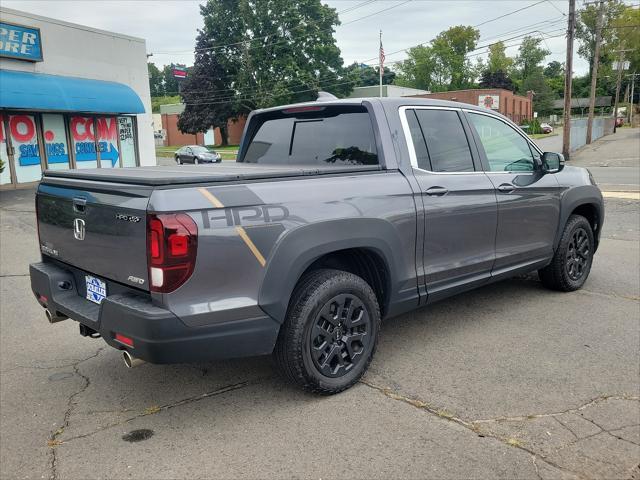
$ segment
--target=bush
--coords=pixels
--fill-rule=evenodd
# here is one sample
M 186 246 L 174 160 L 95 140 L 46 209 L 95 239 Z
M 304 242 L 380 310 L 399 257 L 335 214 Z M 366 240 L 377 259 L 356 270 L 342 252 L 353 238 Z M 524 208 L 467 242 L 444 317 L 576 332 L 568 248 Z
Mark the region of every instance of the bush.
M 527 126 L 527 128 L 523 130 L 525 130 L 528 134 L 538 134 L 542 133 L 542 131 L 540 123 L 538 119 L 537 118 L 533 118 L 533 119 L 523 121 L 521 124 L 521 128 L 523 126 Z
M 3 173 L 4 171 L 5 166 L 4 162 L 0 157 L 0 173 Z

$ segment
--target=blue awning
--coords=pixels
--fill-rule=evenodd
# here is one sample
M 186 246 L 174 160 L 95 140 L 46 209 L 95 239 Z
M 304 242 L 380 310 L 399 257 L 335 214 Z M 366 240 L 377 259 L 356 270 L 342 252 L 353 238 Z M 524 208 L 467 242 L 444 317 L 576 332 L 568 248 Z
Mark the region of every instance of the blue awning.
M 43 111 L 78 112 L 120 114 L 132 114 L 145 113 L 144 105 L 138 95 L 128 86 L 120 83 L 71 77 L 6 70 L 0 70 L 0 108 Z

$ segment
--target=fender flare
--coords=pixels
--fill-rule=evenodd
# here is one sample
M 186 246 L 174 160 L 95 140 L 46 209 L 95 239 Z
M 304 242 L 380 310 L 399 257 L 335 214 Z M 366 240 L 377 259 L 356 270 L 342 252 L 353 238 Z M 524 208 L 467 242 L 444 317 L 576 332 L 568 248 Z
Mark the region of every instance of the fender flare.
M 599 236 L 599 232 L 601 231 L 604 218 L 603 200 L 601 192 L 596 186 L 590 185 L 575 187 L 568 190 L 563 196 L 561 200 L 560 216 L 557 230 L 554 242 L 554 252 L 557 248 L 566 224 L 572 212 L 577 208 L 583 205 L 588 205 L 594 207 L 598 216 L 598 232 L 594 232 L 597 243 Z
M 351 218 L 325 221 L 302 226 L 291 230 L 280 239 L 268 259 L 267 267 L 259 293 L 258 303 L 262 309 L 279 323 L 284 322 L 290 298 L 297 283 L 304 272 L 314 261 L 327 254 L 341 250 L 353 248 L 364 248 L 372 250 L 378 254 L 386 264 L 389 273 L 390 287 L 390 302 L 393 302 L 394 292 L 397 292 L 397 269 L 402 261 L 399 254 L 402 250 L 402 244 L 397 232 L 390 223 L 382 219 L 364 218 Z

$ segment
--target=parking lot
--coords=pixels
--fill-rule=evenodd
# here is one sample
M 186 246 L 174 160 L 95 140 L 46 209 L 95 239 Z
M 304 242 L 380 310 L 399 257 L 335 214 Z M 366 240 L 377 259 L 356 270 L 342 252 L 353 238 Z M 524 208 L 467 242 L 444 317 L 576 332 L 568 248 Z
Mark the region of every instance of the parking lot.
M 487 286 L 383 323 L 377 355 L 363 381 L 347 392 L 328 398 L 302 393 L 279 379 L 268 357 L 189 365 L 124 367 L 120 354 L 100 341 L 81 337 L 73 320 L 50 325 L 29 290 L 28 263 L 39 259 L 32 189 L 1 192 L 0 309 L 1 478 L 425 478 L 640 478 L 640 204 L 634 187 L 640 166 L 640 131 L 626 128 L 575 154 L 572 163 L 591 167 L 606 192 L 606 217 L 601 244 L 585 289 L 569 294 L 544 290 L 535 274 Z

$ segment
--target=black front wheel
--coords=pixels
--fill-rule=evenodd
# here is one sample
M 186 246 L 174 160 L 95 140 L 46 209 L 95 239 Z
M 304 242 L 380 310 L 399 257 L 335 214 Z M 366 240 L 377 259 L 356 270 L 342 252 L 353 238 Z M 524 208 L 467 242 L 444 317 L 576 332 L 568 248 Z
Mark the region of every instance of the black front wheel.
M 365 372 L 375 352 L 380 324 L 380 314 L 377 298 L 368 283 L 356 275 L 343 271 L 323 269 L 311 272 L 303 277 L 294 291 L 286 318 L 281 328 L 274 352 L 276 363 L 286 379 L 311 392 L 325 394 L 333 394 L 345 390 L 357 382 Z
M 592 264 L 595 245 L 593 232 L 591 226 L 585 217 L 578 215 L 572 215 L 567 222 L 560 241 L 551 263 L 539 271 L 539 276 L 543 284 L 549 288 L 562 291 L 575 291 L 583 286 L 589 274 Z

